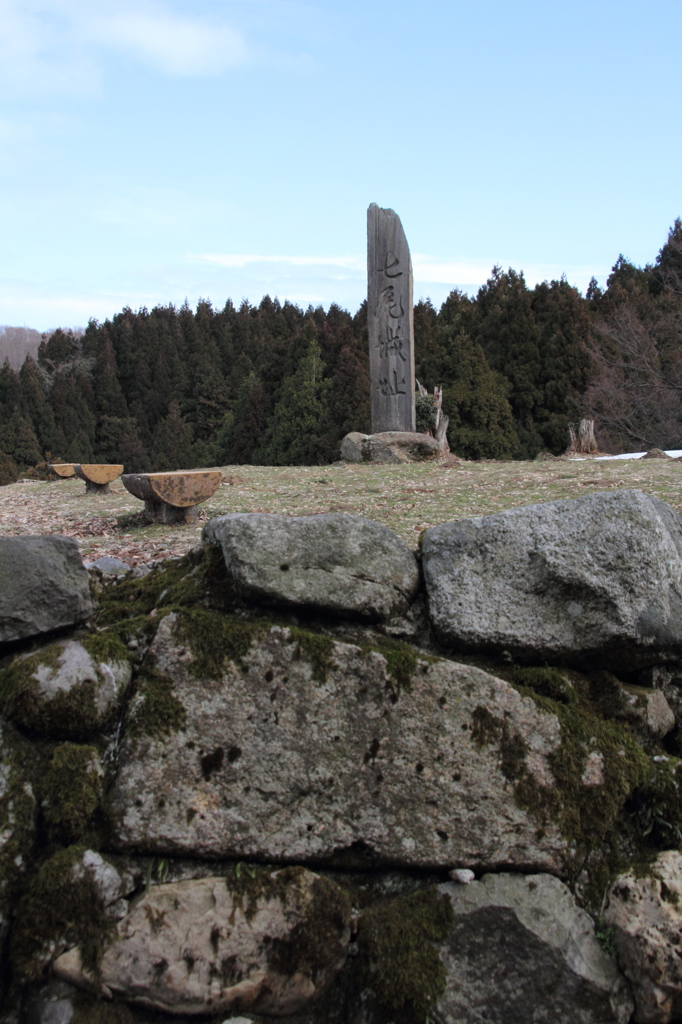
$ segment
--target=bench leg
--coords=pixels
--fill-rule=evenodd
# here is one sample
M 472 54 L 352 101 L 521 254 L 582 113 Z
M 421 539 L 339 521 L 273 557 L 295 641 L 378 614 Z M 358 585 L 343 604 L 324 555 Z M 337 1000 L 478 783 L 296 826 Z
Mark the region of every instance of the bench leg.
M 86 493 L 110 494 L 110 490 L 109 483 L 99 484 L 86 480 Z
M 190 525 L 198 522 L 198 510 L 197 506 L 193 506 L 180 508 L 162 502 L 162 522 L 167 525 L 185 524 Z
M 196 505 L 185 508 L 178 508 L 160 500 L 154 500 L 146 499 L 145 504 L 145 515 L 150 522 L 157 522 L 166 525 L 183 525 L 196 523 L 198 519 L 198 509 Z

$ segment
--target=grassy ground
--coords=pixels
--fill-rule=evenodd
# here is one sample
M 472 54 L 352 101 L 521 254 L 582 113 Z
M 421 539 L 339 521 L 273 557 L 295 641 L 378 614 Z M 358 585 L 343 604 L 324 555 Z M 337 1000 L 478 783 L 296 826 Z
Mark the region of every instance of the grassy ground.
M 336 464 L 328 467 L 223 467 L 224 482 L 212 499 L 201 506 L 201 522 L 195 526 L 170 527 L 144 524 L 140 503 L 116 481 L 109 495 L 85 494 L 85 484 L 78 480 L 18 483 L 0 489 L 0 535 L 62 533 L 78 538 L 85 560 L 109 553 L 133 564 L 182 553 L 199 541 L 202 522 L 214 516 L 232 512 L 277 512 L 296 516 L 334 511 L 358 514 L 385 523 L 414 548 L 423 529 L 439 523 L 491 513 L 531 503 L 579 497 L 593 492 L 633 487 L 658 496 L 682 514 L 682 460 L 572 461 L 560 460 L 545 462 L 466 462 L 450 467 L 434 464 L 390 466 Z

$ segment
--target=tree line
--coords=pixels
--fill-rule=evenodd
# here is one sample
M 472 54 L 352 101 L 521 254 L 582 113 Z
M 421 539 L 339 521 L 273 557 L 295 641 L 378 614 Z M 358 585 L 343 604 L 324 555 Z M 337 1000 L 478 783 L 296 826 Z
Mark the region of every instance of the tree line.
M 221 310 L 201 299 L 195 310 L 171 305 L 133 311 L 128 308 L 102 323 L 92 320 L 82 336 L 61 329 L 43 337 L 35 360 L 29 355 L 17 373 L 7 361 L 0 370 L 0 478 L 5 481 L 54 457 L 73 462 L 122 462 L 131 473 L 241 463 L 270 465 L 323 464 L 338 460 L 341 439 L 351 430 L 370 433 L 370 391 L 366 303 L 353 315 L 336 305 L 305 309 L 266 296 L 259 305 L 227 303 Z M 416 376 L 427 388 L 443 385 L 443 408 L 450 420 L 448 435 L 451 450 L 465 458 L 530 459 L 545 450 L 559 455 L 567 446 L 569 424 L 587 415 L 595 419 L 599 447 L 605 451 L 682 447 L 682 221 L 676 220 L 654 264 L 639 268 L 620 255 L 602 292 L 593 278 L 584 296 L 563 278 L 529 288 L 522 273 L 496 267 L 474 298 L 455 289 L 438 310 L 426 299 L 414 308 Z M 428 426 L 428 410 L 419 404 L 420 427 Z

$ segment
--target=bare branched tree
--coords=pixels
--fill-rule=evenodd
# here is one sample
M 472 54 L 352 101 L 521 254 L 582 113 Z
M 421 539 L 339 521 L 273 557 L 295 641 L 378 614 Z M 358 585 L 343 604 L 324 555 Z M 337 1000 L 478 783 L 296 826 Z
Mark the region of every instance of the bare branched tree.
M 664 301 L 642 312 L 632 301 L 626 301 L 605 318 L 595 322 L 591 354 L 595 372 L 585 396 L 585 413 L 596 418 L 601 447 L 646 449 L 654 447 L 677 448 L 682 447 L 682 308 L 679 303 Z

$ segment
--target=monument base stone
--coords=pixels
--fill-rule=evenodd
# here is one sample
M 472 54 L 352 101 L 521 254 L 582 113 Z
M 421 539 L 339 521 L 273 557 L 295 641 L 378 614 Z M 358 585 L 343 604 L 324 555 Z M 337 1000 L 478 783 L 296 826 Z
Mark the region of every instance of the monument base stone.
M 341 456 L 344 461 L 355 463 L 377 463 L 400 464 L 435 460 L 443 454 L 443 450 L 439 442 L 430 435 L 417 432 L 386 431 L 377 434 L 367 435 L 357 432 L 352 432 L 346 435 L 341 444 Z

